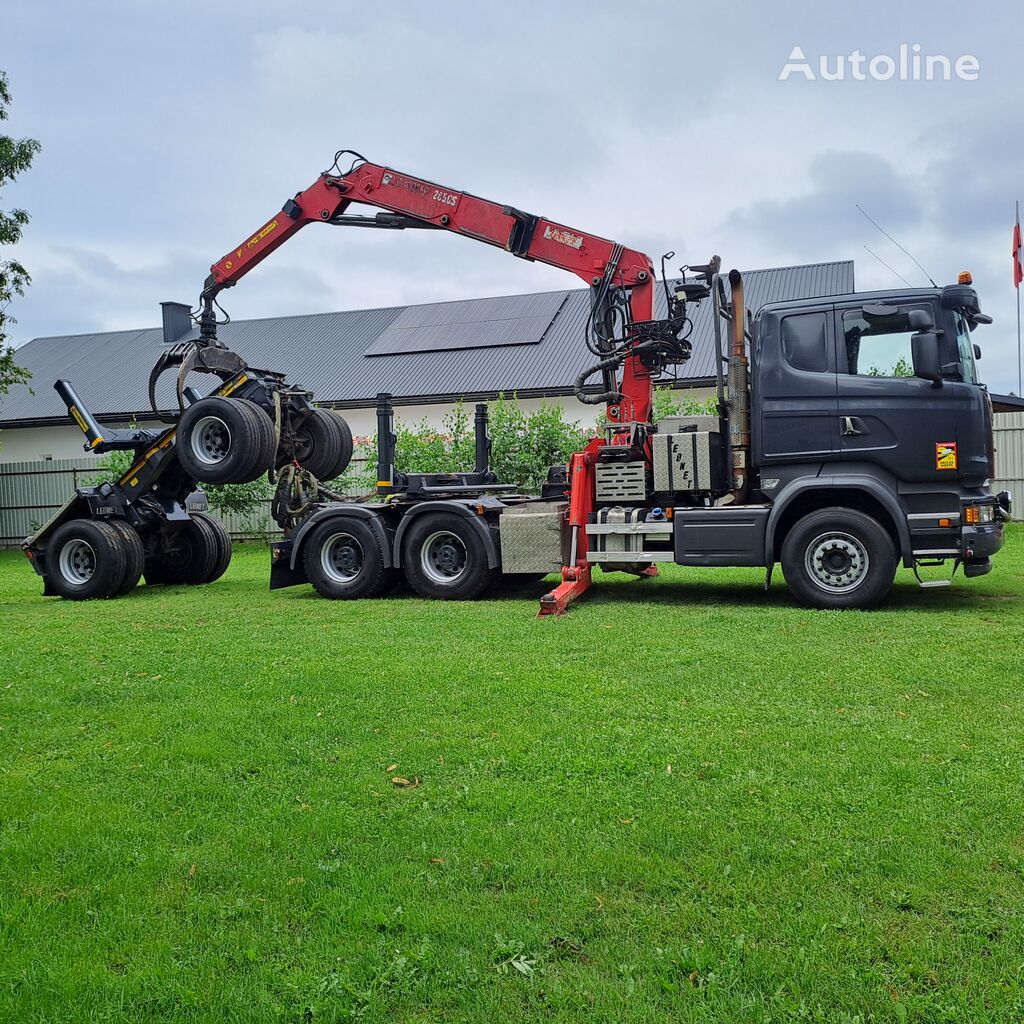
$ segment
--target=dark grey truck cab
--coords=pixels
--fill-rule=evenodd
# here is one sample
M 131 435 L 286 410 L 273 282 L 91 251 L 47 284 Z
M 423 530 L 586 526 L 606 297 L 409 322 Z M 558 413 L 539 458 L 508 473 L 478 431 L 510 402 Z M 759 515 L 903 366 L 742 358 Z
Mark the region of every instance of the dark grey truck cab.
M 907 568 L 950 561 L 962 564 L 966 577 L 986 574 L 1003 542 L 1002 521 L 1009 515 L 1010 495 L 993 495 L 994 457 L 991 401 L 976 371 L 979 349 L 971 339 L 974 328 L 991 320 L 980 311 L 973 287 L 960 284 L 940 288 L 862 293 L 767 305 L 754 318 L 751 349 L 751 463 L 759 489 L 771 509 L 766 521 L 766 563 L 781 558 L 789 581 L 812 597 L 816 588 L 834 599 L 870 569 L 870 546 L 844 515 L 840 524 L 819 513 L 808 529 L 801 526 L 816 510 L 845 509 L 880 523 Z M 866 580 L 846 591 L 853 596 Z

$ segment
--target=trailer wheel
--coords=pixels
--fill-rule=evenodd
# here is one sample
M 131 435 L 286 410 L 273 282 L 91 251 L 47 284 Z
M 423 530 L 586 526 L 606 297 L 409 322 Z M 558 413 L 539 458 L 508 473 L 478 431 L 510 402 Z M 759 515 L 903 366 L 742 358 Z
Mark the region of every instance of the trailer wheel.
M 454 513 L 424 513 L 408 529 L 403 552 L 403 567 L 410 586 L 423 597 L 459 600 L 469 600 L 480 596 L 500 577 L 500 570 L 489 568 L 486 547 L 477 529 L 469 519 Z
M 812 512 L 797 522 L 786 536 L 781 553 L 782 567 L 788 587 L 802 603 L 818 608 L 837 609 L 874 607 L 889 593 L 895 576 L 897 553 L 891 537 L 877 520 L 859 511 L 841 507 L 831 507 Z
M 192 514 L 193 520 L 199 520 L 213 536 L 216 545 L 217 553 L 213 567 L 203 583 L 211 583 L 222 577 L 230 565 L 233 549 L 231 536 L 220 520 L 206 514 L 196 512 Z
M 270 468 L 268 455 L 268 435 L 272 440 L 274 428 L 268 416 L 252 403 L 214 395 L 199 401 L 186 409 L 179 420 L 176 444 L 179 462 L 188 474 L 198 481 L 216 484 L 243 483 L 255 480 Z
M 54 591 L 65 599 L 79 600 L 113 597 L 126 578 L 128 555 L 122 535 L 107 522 L 76 518 L 57 529 L 48 545 L 47 554 L 48 576 Z
M 106 521 L 120 536 L 124 545 L 126 554 L 126 567 L 124 577 L 111 596 L 121 597 L 125 595 L 135 588 L 141 579 L 145 563 L 145 554 L 143 542 L 136 530 L 123 520 L 119 519 L 112 519 Z
M 395 573 L 385 565 L 384 555 L 375 532 L 358 518 L 337 517 L 318 526 L 303 545 L 303 563 L 307 578 L 321 596 L 334 599 L 353 599 L 379 596 L 391 587 Z
M 180 526 L 168 530 L 164 536 L 158 539 L 158 547 L 147 560 L 145 570 L 146 584 L 187 585 L 200 585 L 210 581 L 218 564 L 220 550 L 217 537 L 208 522 L 194 517 Z
M 318 408 L 313 411 L 297 430 L 294 456 L 301 466 L 320 480 L 331 480 L 343 473 L 349 464 L 353 451 L 353 442 L 350 427 L 341 415 L 332 410 Z

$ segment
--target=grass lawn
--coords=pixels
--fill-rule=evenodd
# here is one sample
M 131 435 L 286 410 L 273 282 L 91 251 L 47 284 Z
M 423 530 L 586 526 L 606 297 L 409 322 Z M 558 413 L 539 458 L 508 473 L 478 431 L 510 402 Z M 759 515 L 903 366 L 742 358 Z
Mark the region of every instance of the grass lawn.
M 765 595 L 759 571 L 668 570 L 658 581 L 606 576 L 565 619 L 535 620 L 537 586 L 460 606 L 402 596 L 369 603 L 325 602 L 307 587 L 269 594 L 267 553 L 241 548 L 226 578 L 208 588 L 141 588 L 125 601 L 74 604 L 46 598 L 21 554 L 0 555 L 3 646 L 0 674 L 0 1021 L 461 1021 L 484 1024 L 518 1021 L 1019 1021 L 1024 1015 L 1024 530 L 1014 528 L 991 576 L 923 592 L 902 569 L 894 598 L 879 612 L 816 613 L 796 607 L 779 581 Z

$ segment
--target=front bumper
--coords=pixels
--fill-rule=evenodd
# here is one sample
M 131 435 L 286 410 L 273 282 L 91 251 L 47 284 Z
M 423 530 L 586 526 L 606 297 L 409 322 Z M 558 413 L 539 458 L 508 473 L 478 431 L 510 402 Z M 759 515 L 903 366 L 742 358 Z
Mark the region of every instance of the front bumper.
M 987 559 L 998 552 L 1004 544 L 1004 532 L 1002 523 L 994 523 L 976 526 L 963 526 L 961 533 L 961 539 L 964 563 L 976 560 Z

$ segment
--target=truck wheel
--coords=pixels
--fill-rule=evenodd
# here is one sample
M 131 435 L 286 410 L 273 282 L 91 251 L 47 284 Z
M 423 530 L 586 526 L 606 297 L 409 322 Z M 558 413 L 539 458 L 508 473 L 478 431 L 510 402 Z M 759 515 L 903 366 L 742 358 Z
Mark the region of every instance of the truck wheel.
M 222 577 L 230 564 L 233 549 L 231 536 L 220 520 L 206 514 L 197 512 L 192 514 L 192 518 L 201 522 L 213 536 L 216 544 L 217 553 L 213 568 L 204 582 L 211 583 Z
M 357 518 L 339 517 L 319 525 L 303 545 L 303 562 L 307 578 L 321 596 L 334 599 L 353 599 L 379 596 L 389 588 L 394 579 L 394 571 L 386 566 L 378 538 L 372 529 Z
M 831 507 L 810 513 L 795 524 L 786 537 L 782 547 L 781 558 L 784 575 L 791 592 L 803 603 L 814 607 L 832 609 L 875 607 L 888 593 L 895 577 L 897 554 L 890 536 L 877 520 L 859 511 L 841 507 Z
M 489 568 L 486 546 L 477 529 L 471 521 L 456 513 L 427 513 L 419 516 L 409 528 L 403 550 L 403 568 L 410 585 L 421 596 L 441 599 L 468 600 L 481 596 L 500 576 L 500 570 Z
M 55 592 L 65 599 L 78 600 L 112 597 L 126 578 L 128 555 L 121 534 L 107 522 L 78 519 L 66 523 L 55 531 L 47 550 L 47 566 L 50 582 Z
M 179 420 L 176 445 L 179 462 L 188 474 L 198 481 L 217 484 L 242 483 L 254 480 L 270 468 L 267 452 L 268 436 L 273 437 L 274 427 L 268 416 L 251 403 L 224 397 L 214 396 L 199 401 L 186 409 Z
M 159 547 L 146 562 L 145 577 L 148 584 L 187 585 L 199 585 L 210 581 L 217 566 L 220 553 L 217 537 L 207 521 L 193 518 L 170 531 L 160 541 Z
M 123 596 L 130 592 L 140 582 L 145 564 L 145 553 L 143 543 L 138 533 L 126 521 L 119 519 L 112 519 L 106 521 L 121 537 L 126 553 L 126 567 L 124 577 L 111 596 Z
M 330 409 L 314 409 L 296 432 L 296 443 L 294 456 L 301 466 L 320 480 L 331 480 L 343 473 L 352 458 L 353 444 L 350 428 L 342 416 Z

